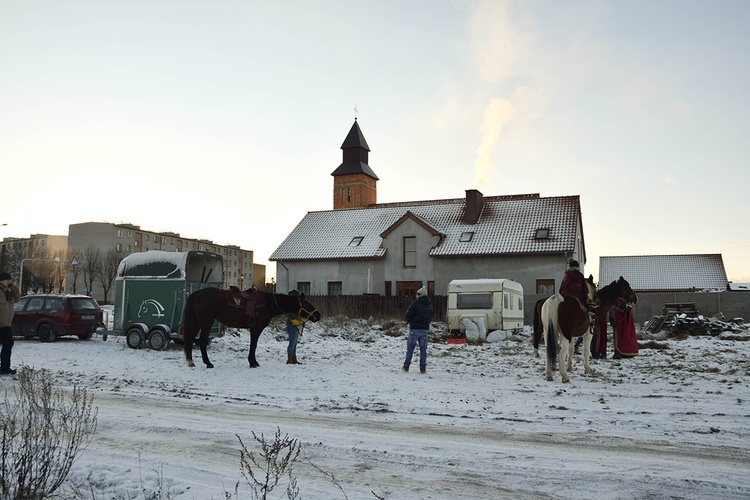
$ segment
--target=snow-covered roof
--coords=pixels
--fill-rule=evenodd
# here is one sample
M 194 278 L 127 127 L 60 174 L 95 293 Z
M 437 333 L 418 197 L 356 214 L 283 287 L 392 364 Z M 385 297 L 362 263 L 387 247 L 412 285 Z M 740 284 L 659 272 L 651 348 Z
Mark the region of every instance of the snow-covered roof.
M 466 198 L 372 205 L 371 207 L 309 212 L 271 255 L 270 260 L 312 260 L 382 258 L 385 253 L 381 235 L 409 212 L 440 232 L 443 238 L 429 253 L 433 257 L 572 252 L 576 245 L 576 232 L 580 218 L 580 201 L 578 196 L 541 197 L 537 194 L 483 197 L 481 214 L 476 224 L 465 223 Z M 536 238 L 537 229 L 549 229 L 549 238 Z
M 634 291 L 682 291 L 694 289 L 700 290 L 709 289 L 726 289 L 728 281 L 721 254 L 686 254 L 681 255 L 608 256 L 600 257 L 599 278 L 599 285 L 604 286 L 618 279 L 621 275 L 628 281 Z
M 120 262 L 117 272 L 117 278 L 130 277 L 136 277 L 146 279 L 169 279 L 208 282 L 214 282 L 221 279 L 223 272 L 223 259 L 220 255 L 201 251 L 173 252 L 153 250 L 145 252 L 139 252 L 128 255 Z

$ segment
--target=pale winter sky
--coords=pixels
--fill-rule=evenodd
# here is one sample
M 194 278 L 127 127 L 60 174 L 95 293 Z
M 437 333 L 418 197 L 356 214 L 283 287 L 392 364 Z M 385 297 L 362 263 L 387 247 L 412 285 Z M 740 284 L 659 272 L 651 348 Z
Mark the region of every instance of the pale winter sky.
M 487 196 L 526 193 L 581 196 L 588 263 L 585 270 L 598 277 L 599 256 L 654 254 L 722 253 L 730 281 L 750 281 L 750 243 L 743 220 L 750 211 L 750 144 L 745 136 L 750 127 L 750 3 L 742 1 L 380 1 L 137 1 L 125 2 L 0 0 L 0 179 L 4 200 L 0 237 L 67 233 L 68 224 L 91 221 L 128 222 L 153 231 L 169 231 L 253 250 L 262 264 L 308 211 L 332 209 L 332 173 L 342 160 L 340 147 L 358 110 L 359 123 L 371 149 L 370 165 L 379 177 L 378 202 L 462 198 L 466 189 L 477 188 Z

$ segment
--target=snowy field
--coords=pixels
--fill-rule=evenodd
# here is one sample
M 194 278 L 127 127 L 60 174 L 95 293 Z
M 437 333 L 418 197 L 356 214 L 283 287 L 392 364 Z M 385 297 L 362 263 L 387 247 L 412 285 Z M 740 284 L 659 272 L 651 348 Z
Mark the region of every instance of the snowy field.
M 233 331 L 208 346 L 214 368 L 187 368 L 179 345 L 171 344 L 167 351 L 129 350 L 123 337 L 93 337 L 89 342 L 65 337 L 53 343 L 17 339 L 12 364 L 50 370 L 61 387 L 86 387 L 98 410 L 98 427 L 92 442 L 75 463 L 70 479 L 78 485 L 96 485 L 95 498 L 165 498 L 198 499 L 251 498 L 251 491 L 241 474 L 238 435 L 251 451 L 258 451 L 252 432 L 272 438 L 277 429 L 302 443 L 302 452 L 293 469 L 302 499 L 594 498 L 598 499 L 639 498 L 731 499 L 750 498 L 750 343 L 746 334 L 688 338 L 683 340 L 641 339 L 641 355 L 631 360 L 591 360 L 595 373 L 584 377 L 580 355 L 575 358 L 570 384 L 544 380 L 544 360 L 533 358 L 529 330 L 502 342 L 472 346 L 429 343 L 428 374 L 402 371 L 406 331 L 402 323 L 391 325 L 331 318 L 306 326 L 297 351 L 303 365 L 286 365 L 286 341 L 282 323 L 271 323 L 259 341 L 257 369 L 247 368 L 248 333 Z M 0 388 L 11 389 L 15 378 L 2 377 Z M 283 498 L 281 486 L 269 498 Z

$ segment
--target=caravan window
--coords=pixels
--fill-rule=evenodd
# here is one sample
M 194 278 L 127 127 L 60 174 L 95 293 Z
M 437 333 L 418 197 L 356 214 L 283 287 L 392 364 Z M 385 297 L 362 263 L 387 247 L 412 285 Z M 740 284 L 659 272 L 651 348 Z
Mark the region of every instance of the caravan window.
M 492 309 L 492 292 L 483 292 L 481 293 L 461 293 L 457 294 L 457 309 Z
M 506 292 L 504 295 L 503 293 L 503 298 L 504 302 L 503 307 L 504 309 L 508 309 L 509 307 L 509 296 Z

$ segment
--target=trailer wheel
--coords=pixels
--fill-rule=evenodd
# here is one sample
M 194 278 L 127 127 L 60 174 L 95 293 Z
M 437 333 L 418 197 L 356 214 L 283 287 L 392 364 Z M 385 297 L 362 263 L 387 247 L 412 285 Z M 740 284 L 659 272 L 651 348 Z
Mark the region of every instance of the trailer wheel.
M 143 342 L 144 333 L 140 327 L 134 327 L 127 331 L 126 338 L 126 342 L 128 346 L 133 349 L 139 349 Z
M 165 350 L 169 342 L 169 339 L 165 331 L 159 328 L 153 330 L 149 333 L 148 340 L 148 344 L 150 349 L 159 351 L 160 350 Z

